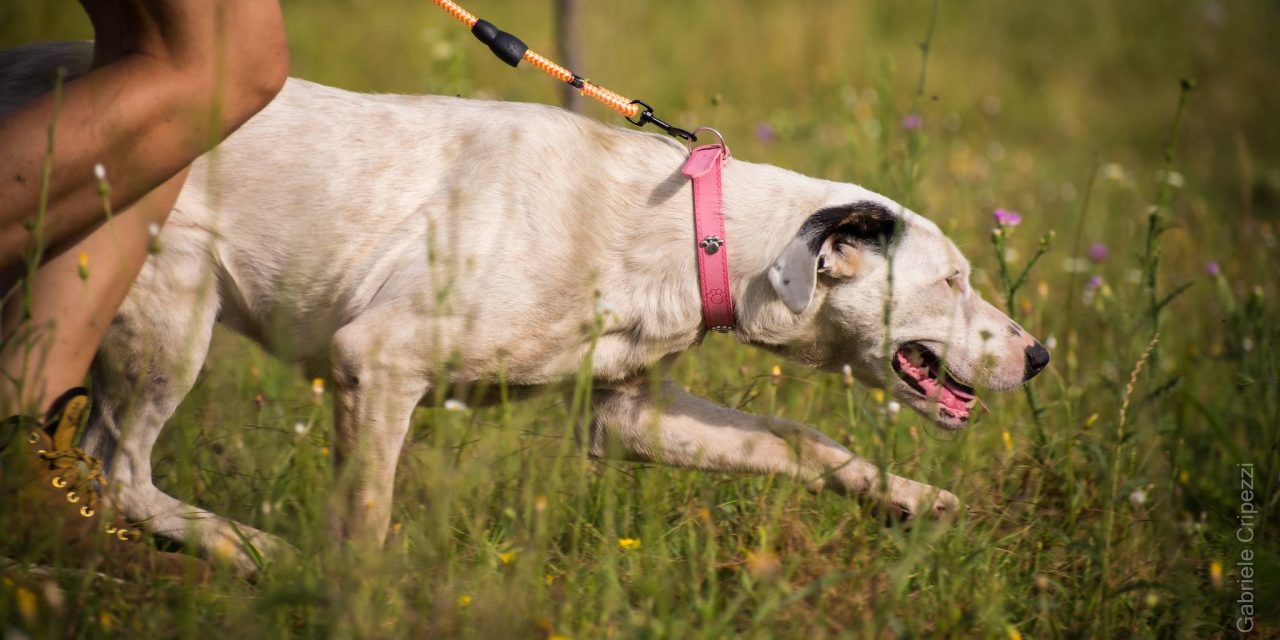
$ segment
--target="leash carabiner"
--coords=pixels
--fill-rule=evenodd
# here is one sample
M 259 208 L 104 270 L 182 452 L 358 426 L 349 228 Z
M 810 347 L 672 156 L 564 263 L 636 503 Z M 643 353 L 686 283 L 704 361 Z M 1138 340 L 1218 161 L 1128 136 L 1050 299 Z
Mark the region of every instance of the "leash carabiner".
M 686 130 L 676 127 L 655 116 L 652 107 L 643 101 L 638 100 L 632 100 L 630 104 L 643 106 L 643 110 L 638 115 L 635 120 L 630 117 L 624 116 L 625 119 L 638 127 L 642 127 L 646 124 L 651 123 L 674 137 L 682 139 L 686 141 L 696 142 L 697 138 L 695 134 Z

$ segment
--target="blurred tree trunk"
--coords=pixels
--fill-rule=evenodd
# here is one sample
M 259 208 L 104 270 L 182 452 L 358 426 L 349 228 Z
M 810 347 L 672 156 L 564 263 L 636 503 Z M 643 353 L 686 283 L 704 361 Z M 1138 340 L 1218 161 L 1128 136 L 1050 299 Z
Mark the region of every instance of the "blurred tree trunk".
M 560 62 L 571 71 L 581 75 L 580 62 L 580 49 L 578 35 L 578 26 L 579 4 L 578 0 L 554 0 L 555 22 L 555 36 Z M 582 97 L 578 90 L 567 84 L 561 86 L 561 102 L 563 107 L 575 113 L 582 111 Z

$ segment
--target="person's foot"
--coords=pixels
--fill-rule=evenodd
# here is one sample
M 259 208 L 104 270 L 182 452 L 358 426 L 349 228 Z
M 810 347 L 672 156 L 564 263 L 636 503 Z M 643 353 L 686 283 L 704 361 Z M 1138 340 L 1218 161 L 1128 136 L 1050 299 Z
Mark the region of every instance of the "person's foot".
M 4 495 L 8 524 L 4 543 L 0 543 L 1 554 L 21 563 L 50 563 L 103 572 L 120 578 L 147 573 L 202 582 L 208 579 L 209 567 L 205 562 L 186 555 L 157 551 L 144 540 L 140 529 L 122 522 L 101 496 L 109 481 L 102 473 L 101 462 L 78 447 L 81 424 L 88 413 L 89 397 L 83 387 L 69 390 L 52 403 L 44 424 L 28 416 L 13 416 L 0 427 L 0 450 L 4 453 L 0 468 L 0 495 Z

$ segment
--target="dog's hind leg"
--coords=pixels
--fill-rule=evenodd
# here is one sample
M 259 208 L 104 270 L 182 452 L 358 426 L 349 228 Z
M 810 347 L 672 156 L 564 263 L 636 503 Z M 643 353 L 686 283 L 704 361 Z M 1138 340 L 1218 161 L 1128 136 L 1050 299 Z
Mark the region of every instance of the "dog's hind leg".
M 243 525 L 238 525 L 166 494 L 153 484 L 151 461 L 153 447 L 165 424 L 194 384 L 205 359 L 217 313 L 218 296 L 206 253 L 196 229 L 168 229 L 162 239 L 164 249 L 147 264 L 108 330 L 92 367 L 93 409 L 84 442 L 85 449 L 105 462 L 112 503 L 124 516 L 150 532 L 196 546 L 204 554 L 233 560 L 242 570 L 252 570 L 257 564 L 243 542 L 247 541 L 263 553 L 280 544 L 269 535 Z
M 662 463 L 671 466 L 740 473 L 785 474 L 796 478 L 815 490 L 826 488 L 852 495 L 867 495 L 898 516 L 927 515 L 937 517 L 957 510 L 957 497 L 946 491 L 882 471 L 814 429 L 790 421 L 760 417 L 729 409 L 689 394 L 670 381 L 651 389 L 648 381 L 594 393 L 595 418 L 590 429 L 589 452 L 593 457 L 615 456 Z
M 384 543 L 389 524 L 396 466 L 411 420 L 412 412 L 429 388 L 420 341 L 401 314 L 375 312 L 357 319 L 336 332 L 331 349 L 334 384 L 334 457 L 337 487 L 331 510 L 331 522 L 335 537 L 378 548 Z

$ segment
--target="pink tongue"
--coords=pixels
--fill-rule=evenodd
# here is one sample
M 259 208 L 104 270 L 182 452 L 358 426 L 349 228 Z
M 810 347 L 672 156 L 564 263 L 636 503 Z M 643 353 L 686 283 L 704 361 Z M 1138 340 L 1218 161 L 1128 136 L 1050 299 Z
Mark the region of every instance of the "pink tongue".
M 939 385 L 937 380 L 930 376 L 929 368 L 925 366 L 917 366 L 912 364 L 900 350 L 895 356 L 900 369 L 917 382 L 924 391 L 926 396 L 937 401 L 939 405 L 958 415 L 967 415 L 969 411 L 968 402 L 974 399 L 974 395 L 957 387 L 953 380 L 947 379 L 944 384 Z

